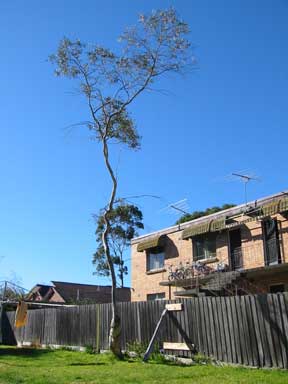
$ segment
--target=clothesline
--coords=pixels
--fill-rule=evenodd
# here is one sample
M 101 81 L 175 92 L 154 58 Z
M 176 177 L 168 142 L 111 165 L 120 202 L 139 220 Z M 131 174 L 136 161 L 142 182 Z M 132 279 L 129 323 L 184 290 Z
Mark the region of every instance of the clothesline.
M 22 300 L 20 300 L 20 301 L 24 301 L 28 306 L 42 306 L 59 307 L 74 307 L 78 305 L 68 304 L 64 304 L 50 303 L 34 302 Z M 0 305 L 3 304 L 8 304 L 13 306 L 17 306 L 19 302 L 19 301 L 4 301 L 0 301 Z

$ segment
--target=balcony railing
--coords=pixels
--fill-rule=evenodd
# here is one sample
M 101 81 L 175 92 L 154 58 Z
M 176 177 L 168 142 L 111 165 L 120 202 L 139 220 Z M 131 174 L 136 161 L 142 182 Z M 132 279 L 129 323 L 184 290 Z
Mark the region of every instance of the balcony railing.
M 281 262 L 279 254 L 279 248 L 278 244 L 274 242 L 274 244 L 270 243 L 269 246 L 264 249 L 262 241 L 256 244 L 248 245 L 243 244 L 243 246 L 230 252 L 229 255 L 228 247 L 225 249 L 217 250 L 217 253 L 211 253 L 204 258 L 199 257 L 195 260 L 187 260 L 175 265 L 170 265 L 168 275 L 167 277 L 169 281 L 183 280 L 187 279 L 203 277 L 217 272 L 240 271 L 261 267 Z
M 271 241 L 264 243 L 260 242 L 256 244 L 246 246 L 246 244 L 239 248 L 230 252 L 230 261 L 229 265 L 232 270 L 245 270 L 259 267 L 267 265 L 271 265 L 281 263 L 281 259 L 279 243 L 276 241 Z
M 207 253 L 202 255 L 198 255 L 195 257 L 194 255 L 194 261 L 197 261 L 213 259 L 217 257 L 217 253 L 215 252 L 216 253 L 209 252 L 211 253 Z

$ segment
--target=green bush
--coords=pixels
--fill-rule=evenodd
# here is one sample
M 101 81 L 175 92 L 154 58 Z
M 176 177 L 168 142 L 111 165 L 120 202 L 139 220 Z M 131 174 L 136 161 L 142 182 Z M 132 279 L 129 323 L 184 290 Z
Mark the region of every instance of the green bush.
M 126 348 L 127 352 L 135 352 L 138 356 L 134 358 L 142 360 L 147 349 L 148 345 L 148 343 L 141 343 L 137 341 L 131 343 L 127 343 Z M 153 346 L 153 350 L 149 357 L 149 361 L 161 364 L 166 363 L 167 365 L 167 361 L 161 351 L 159 343 L 155 342 Z M 131 356 L 128 357 L 131 358 Z
M 127 343 L 126 346 L 126 350 L 129 352 L 134 352 L 138 355 L 140 356 L 144 355 L 145 352 L 148 346 L 148 344 L 146 343 L 141 343 L 137 341 L 133 341 L 135 342 Z
M 89 354 L 95 354 L 97 352 L 95 348 L 94 348 L 92 344 L 89 344 L 85 346 L 85 352 Z
M 193 356 L 193 361 L 197 364 L 201 365 L 206 364 L 211 364 L 212 362 L 211 358 L 199 353 L 198 353 Z

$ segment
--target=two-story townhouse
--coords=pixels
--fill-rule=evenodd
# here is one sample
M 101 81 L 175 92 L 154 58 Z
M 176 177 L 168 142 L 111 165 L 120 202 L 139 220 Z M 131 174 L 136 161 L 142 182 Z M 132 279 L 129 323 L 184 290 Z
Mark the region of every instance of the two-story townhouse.
M 267 197 L 188 222 L 135 238 L 131 242 L 132 253 L 131 266 L 132 301 L 141 301 L 163 299 L 174 299 L 178 297 L 186 297 L 198 295 L 220 295 L 277 292 L 288 290 L 288 192 L 284 192 Z M 171 269 L 179 273 L 171 275 Z

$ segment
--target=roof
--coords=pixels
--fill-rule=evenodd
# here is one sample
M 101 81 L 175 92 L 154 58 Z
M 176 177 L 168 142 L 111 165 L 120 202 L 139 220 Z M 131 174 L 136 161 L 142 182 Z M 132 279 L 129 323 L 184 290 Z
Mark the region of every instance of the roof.
M 43 297 L 48 293 L 51 288 L 54 288 L 50 285 L 47 285 L 37 284 L 36 287 L 39 287 L 38 291 L 41 296 Z
M 107 303 L 111 301 L 111 286 L 94 285 L 65 282 L 56 281 L 52 281 L 55 290 L 59 293 L 66 303 L 79 301 L 83 301 L 92 303 Z M 131 301 L 131 295 L 130 288 L 126 287 L 121 288 L 116 288 L 116 296 L 119 301 Z
M 218 220 L 225 217 L 240 214 L 248 207 L 257 208 L 267 204 L 271 203 L 275 200 L 288 194 L 288 190 L 259 199 L 251 201 L 246 204 L 242 204 L 216 213 L 205 216 L 183 223 L 166 228 L 150 233 L 137 237 L 131 240 L 131 244 L 136 244 L 143 241 L 147 240 L 151 237 L 154 237 L 166 234 L 169 234 L 183 230 L 189 227 L 193 224 L 198 225 L 203 224 L 212 220 Z
M 51 285 L 38 284 L 34 286 L 28 294 L 27 296 L 30 298 L 35 294 L 37 294 L 41 297 L 41 301 L 48 301 L 53 292 L 54 289 L 52 285 Z
M 74 283 L 68 282 L 52 281 L 53 285 L 48 285 L 36 284 L 31 290 L 28 296 L 28 300 L 32 300 L 35 293 L 40 295 L 39 301 L 44 302 L 48 302 L 53 301 L 57 302 L 72 303 L 107 303 L 111 302 L 111 286 L 95 285 Z M 118 301 L 123 302 L 131 301 L 131 291 L 129 287 L 116 288 L 116 297 Z M 55 301 L 55 293 L 57 297 Z

